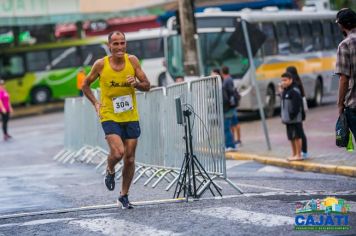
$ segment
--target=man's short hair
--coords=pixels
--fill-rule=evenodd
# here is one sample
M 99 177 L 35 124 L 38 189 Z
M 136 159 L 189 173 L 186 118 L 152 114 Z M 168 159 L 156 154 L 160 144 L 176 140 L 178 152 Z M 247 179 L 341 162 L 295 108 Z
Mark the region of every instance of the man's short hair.
M 125 39 L 125 34 L 123 32 L 119 31 L 114 31 L 110 33 L 109 32 L 108 38 L 108 42 L 111 42 L 111 39 L 114 34 L 119 35 L 123 35 Z
M 221 70 L 222 74 L 226 74 L 225 75 L 229 74 L 229 67 L 225 66 L 223 66 Z
M 283 78 L 287 78 L 292 79 L 293 78 L 291 74 L 288 72 L 286 72 L 282 74 L 281 77 Z
M 337 13 L 336 18 L 336 23 L 338 23 L 348 30 L 350 30 L 356 27 L 356 13 L 351 9 L 347 8 L 343 8 Z

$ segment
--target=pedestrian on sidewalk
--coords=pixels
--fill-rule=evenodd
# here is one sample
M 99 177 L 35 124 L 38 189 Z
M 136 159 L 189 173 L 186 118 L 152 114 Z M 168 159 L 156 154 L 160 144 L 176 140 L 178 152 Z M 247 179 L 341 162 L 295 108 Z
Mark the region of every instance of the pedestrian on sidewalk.
M 180 83 L 184 82 L 184 76 L 180 76 L 182 75 L 175 77 L 175 83 Z
M 237 103 L 234 110 L 233 116 L 231 122 L 231 131 L 233 136 L 234 144 L 237 146 L 241 145 L 241 128 L 239 123 L 237 110 L 238 104 L 239 103 Z M 232 77 L 229 72 L 229 68 L 226 66 L 222 68 L 222 76 L 226 76 L 232 78 Z M 235 88 L 232 89 L 235 91 Z M 239 97 L 238 101 L 240 99 Z
M 216 68 L 212 69 L 210 76 L 211 75 L 212 76 L 216 75 L 220 76 L 220 77 L 223 83 L 223 79 L 219 68 Z
M 287 72 L 281 75 L 281 81 L 280 85 L 282 90 L 281 99 L 281 117 L 282 121 L 286 126 L 287 136 L 291 143 L 292 151 L 292 156 L 287 158 L 287 160 L 292 161 L 298 161 L 303 160 L 301 156 L 301 142 L 303 127 L 302 129 L 303 112 L 302 97 L 300 92 L 290 73 Z
M 82 89 L 83 83 L 85 79 L 86 75 L 84 70 L 85 69 L 81 67 L 78 72 L 77 75 L 77 88 L 79 92 L 79 96 L 81 96 L 82 98 L 83 94 Z
M 240 128 L 238 122 L 236 123 L 235 115 L 237 118 L 237 101 L 235 101 L 234 94 L 234 87 L 233 80 L 230 74 L 229 73 L 229 69 L 227 66 L 223 66 L 221 72 L 222 72 L 223 86 L 222 84 L 223 94 L 223 101 L 224 123 L 225 145 L 225 150 L 228 151 L 237 151 L 237 146 L 234 141 L 234 137 L 232 131 L 234 130 L 235 126 L 239 126 L 235 128 Z
M 339 26 L 342 31 L 345 38 L 338 46 L 335 72 L 339 77 L 339 85 L 338 102 L 337 102 L 339 114 L 345 113 L 348 125 L 355 138 L 356 136 L 356 14 L 353 10 L 346 8 L 340 10 L 337 14 L 336 18 L 336 22 Z
M 308 109 L 307 104 L 307 102 L 304 87 L 301 79 L 295 66 L 289 66 L 288 68 L 287 66 L 286 72 L 290 73 L 301 94 L 303 101 L 303 106 L 304 112 Z M 301 154 L 302 158 L 308 158 L 307 143 L 307 139 L 304 130 L 303 125 L 302 128 L 302 146 L 301 148 L 302 152 Z
M 5 83 L 4 80 L 0 79 L 0 111 L 2 119 L 2 128 L 4 141 L 6 141 L 12 138 L 8 133 L 8 124 L 10 116 L 13 112 L 13 109 L 11 105 L 9 93 L 6 90 L 4 86 Z
M 124 33 L 118 31 L 114 31 L 108 35 L 108 46 L 112 56 L 106 56 L 96 61 L 93 66 L 90 72 L 84 81 L 83 88 L 83 92 L 93 105 L 100 119 L 110 151 L 107 160 L 107 166 L 105 180 L 105 184 L 109 191 L 113 191 L 115 187 L 115 165 L 123 159 L 124 165 L 122 172 L 122 186 L 117 203 L 121 203 L 123 209 L 131 209 L 133 207 L 128 198 L 129 189 L 135 172 L 135 151 L 140 133 L 139 118 L 135 90 L 146 91 L 150 90 L 150 84 L 144 72 L 141 68 L 138 57 L 126 53 L 127 42 Z M 98 101 L 91 91 L 90 86 L 99 76 L 101 93 L 100 101 Z

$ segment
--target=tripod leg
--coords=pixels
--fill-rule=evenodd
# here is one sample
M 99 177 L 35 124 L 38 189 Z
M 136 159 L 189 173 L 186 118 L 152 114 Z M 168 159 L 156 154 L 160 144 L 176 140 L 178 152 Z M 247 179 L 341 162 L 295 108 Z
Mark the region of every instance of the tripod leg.
M 189 171 L 188 166 L 189 168 L 189 155 L 190 154 L 186 153 L 182 165 L 180 173 L 176 187 L 175 191 L 174 198 L 178 198 L 183 188 L 183 196 L 186 196 L 187 190 L 186 181 L 187 172 Z M 183 170 L 184 167 L 184 172 Z M 178 186 L 179 184 L 179 188 Z
M 221 197 L 222 195 L 219 189 L 210 177 L 204 168 L 199 161 L 195 155 L 193 155 L 194 163 L 195 165 L 196 163 L 200 172 L 203 171 L 206 176 L 209 180 L 210 183 L 208 184 L 210 185 L 211 182 L 212 183 L 216 190 L 219 194 Z
M 196 181 L 195 169 L 194 166 L 195 166 L 194 163 L 194 156 L 191 156 L 191 161 L 190 159 L 191 163 L 192 175 L 193 188 L 194 194 L 194 198 L 197 198 L 197 194 Z
M 179 196 L 179 194 L 181 190 L 181 186 L 180 179 L 182 176 L 183 168 L 185 165 L 186 159 L 186 155 L 188 154 L 185 154 L 185 156 L 183 160 L 181 168 L 178 179 L 174 194 L 173 198 L 178 198 Z M 177 191 L 179 187 L 179 192 L 177 192 Z

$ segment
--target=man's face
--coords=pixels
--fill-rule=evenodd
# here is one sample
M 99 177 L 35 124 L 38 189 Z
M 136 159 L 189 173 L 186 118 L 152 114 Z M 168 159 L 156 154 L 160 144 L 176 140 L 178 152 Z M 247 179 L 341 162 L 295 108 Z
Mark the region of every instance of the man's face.
M 341 30 L 344 37 L 347 37 L 347 33 L 342 25 L 338 23 L 338 25 L 340 29 Z
M 124 57 L 124 55 L 126 51 L 126 41 L 124 35 L 114 33 L 116 34 L 113 34 L 109 43 L 109 48 L 112 55 L 112 56 L 120 58 Z
M 284 77 L 282 77 L 281 80 L 281 84 L 283 88 L 287 88 L 288 87 L 292 84 L 293 80 L 292 78 Z

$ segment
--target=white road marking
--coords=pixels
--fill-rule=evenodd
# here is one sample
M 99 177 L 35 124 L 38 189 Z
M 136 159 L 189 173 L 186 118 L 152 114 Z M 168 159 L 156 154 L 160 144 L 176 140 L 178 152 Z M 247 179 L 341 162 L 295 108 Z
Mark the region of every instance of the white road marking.
M 283 173 L 284 171 L 284 170 L 278 167 L 270 166 L 266 166 L 264 167 L 263 167 L 257 170 L 257 172 L 261 172 L 274 173 Z
M 12 223 L 0 225 L 0 228 L 10 227 L 19 226 L 17 227 L 25 226 L 29 226 L 40 225 L 54 223 L 64 221 L 70 221 L 76 219 L 74 218 L 58 218 L 56 219 L 47 219 L 35 220 L 29 221 L 22 223 Z
M 226 168 L 228 169 L 232 168 L 236 166 L 242 165 L 246 163 L 250 163 L 254 161 L 246 160 L 226 160 Z
M 58 214 L 72 212 L 86 211 L 88 210 L 107 209 L 116 208 L 118 207 L 116 203 L 114 204 L 98 205 L 86 206 L 74 208 L 68 208 L 60 209 L 48 210 L 33 212 L 19 213 L 4 215 L 0 215 L 0 219 L 4 219 L 15 218 L 33 216 L 39 215 Z M 132 202 L 133 205 L 139 206 L 152 205 L 170 203 L 180 203 L 185 201 L 185 198 L 179 198 L 175 199 L 166 199 L 156 200 L 144 201 Z
M 64 221 L 70 221 L 76 219 L 74 218 L 59 218 L 57 219 L 45 219 L 29 221 L 22 224 L 19 226 L 24 226 L 41 225 L 46 224 L 59 222 Z
M 237 186 L 241 186 L 253 188 L 265 189 L 275 191 L 286 191 L 285 189 L 277 188 L 262 186 L 257 185 L 253 185 L 247 184 L 237 183 Z
M 192 210 L 192 212 L 198 214 L 206 216 L 216 217 L 222 219 L 226 219 L 230 221 L 235 221 L 241 224 L 251 224 L 260 226 L 271 227 L 281 226 L 286 225 L 290 225 L 294 224 L 294 218 L 292 217 L 278 215 L 272 214 L 261 213 L 250 211 L 242 210 L 237 208 L 229 207 L 218 207 L 216 208 L 210 208 L 199 210 Z
M 171 231 L 165 230 L 159 230 L 150 226 L 135 223 L 109 217 L 104 218 L 96 219 L 90 219 L 78 220 L 70 222 L 69 224 L 80 226 L 81 228 L 89 230 L 94 232 L 98 232 L 107 235 L 115 235 L 119 236 L 134 235 L 156 235 L 160 236 L 171 235 L 182 235 Z

